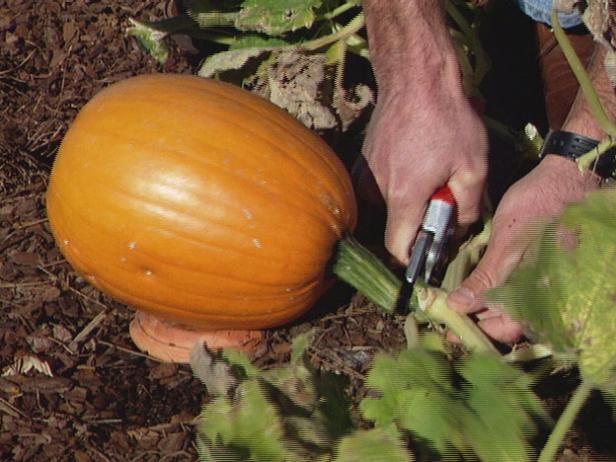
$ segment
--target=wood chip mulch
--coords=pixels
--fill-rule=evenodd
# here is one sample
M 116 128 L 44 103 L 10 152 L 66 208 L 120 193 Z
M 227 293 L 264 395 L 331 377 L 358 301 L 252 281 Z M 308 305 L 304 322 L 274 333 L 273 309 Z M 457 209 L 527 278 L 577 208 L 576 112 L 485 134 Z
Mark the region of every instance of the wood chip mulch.
M 52 161 L 64 133 L 82 105 L 104 86 L 133 75 L 154 72 L 195 72 L 199 57 L 179 38 L 171 58 L 163 67 L 143 52 L 124 32 L 130 17 L 155 20 L 170 15 L 176 7 L 173 2 L 113 0 L 102 2 L 88 0 L 60 1 L 0 0 L 0 461 L 176 461 L 197 460 L 193 442 L 198 413 L 206 397 L 205 390 L 186 365 L 161 364 L 138 351 L 128 336 L 128 324 L 134 312 L 101 294 L 73 272 L 56 247 L 46 221 L 44 198 Z M 349 392 L 357 393 L 368 364 L 377 348 L 389 349 L 403 342 L 399 319 L 389 320 L 357 296 L 351 303 L 343 296 L 322 303 L 321 315 L 269 333 L 256 361 L 263 367 L 273 366 L 289 358 L 289 341 L 293 334 L 314 327 L 316 341 L 311 350 L 312 361 L 320 368 L 342 372 L 352 378 Z

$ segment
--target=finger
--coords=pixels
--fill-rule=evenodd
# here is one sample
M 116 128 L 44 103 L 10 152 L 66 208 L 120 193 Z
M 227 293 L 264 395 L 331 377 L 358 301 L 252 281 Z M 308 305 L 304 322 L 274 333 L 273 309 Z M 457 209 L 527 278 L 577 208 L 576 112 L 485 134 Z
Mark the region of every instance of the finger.
M 448 184 L 457 202 L 458 222 L 462 224 L 469 224 L 474 222 L 480 217 L 480 206 L 485 184 L 485 177 L 487 170 L 487 164 L 473 173 L 469 172 L 460 172 L 453 175 L 449 181 Z
M 518 341 L 523 337 L 524 332 L 521 324 L 511 319 L 506 313 L 498 312 L 494 310 L 486 310 L 491 313 L 477 323 L 482 331 L 492 339 L 502 343 L 513 343 Z M 452 330 L 447 331 L 447 340 L 452 343 L 458 344 L 462 343 L 460 339 Z
M 524 334 L 521 324 L 513 320 L 505 313 L 500 313 L 500 315 L 488 318 L 478 322 L 479 327 L 490 337 L 497 341 L 504 343 L 512 343 L 520 340 L 520 339 Z
M 496 229 L 493 235 L 498 237 L 491 239 L 485 254 L 473 272 L 462 282 L 461 286 L 451 293 L 448 298 L 448 303 L 457 311 L 464 313 L 472 313 L 484 307 L 483 295 L 486 290 L 497 286 L 505 282 L 508 277 L 518 264 L 526 246 L 522 243 L 516 244 L 505 236 L 499 236 Z
M 392 209 L 388 209 L 388 214 L 385 235 L 385 245 L 388 250 L 400 264 L 407 265 L 409 260 L 410 247 L 421 224 L 422 218 L 425 209 L 425 205 L 423 207 L 412 209 L 408 207 L 401 213 L 397 209 L 395 215 L 391 213 Z

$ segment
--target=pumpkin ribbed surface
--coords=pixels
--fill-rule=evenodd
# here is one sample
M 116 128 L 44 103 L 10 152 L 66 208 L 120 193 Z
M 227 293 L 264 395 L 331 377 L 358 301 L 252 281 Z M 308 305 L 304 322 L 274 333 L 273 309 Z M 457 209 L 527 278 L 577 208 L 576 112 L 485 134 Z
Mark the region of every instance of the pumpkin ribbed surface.
M 356 209 L 351 183 L 343 164 L 322 140 L 288 114 L 263 99 L 231 85 L 192 76 L 162 74 L 136 77 L 107 87 L 84 106 L 64 138 L 53 167 L 47 197 L 48 218 L 55 238 L 67 260 L 87 281 L 118 300 L 168 320 L 200 328 L 225 329 L 252 329 L 276 326 L 300 316 L 317 300 L 326 284 L 326 268 L 336 242 L 355 225 Z

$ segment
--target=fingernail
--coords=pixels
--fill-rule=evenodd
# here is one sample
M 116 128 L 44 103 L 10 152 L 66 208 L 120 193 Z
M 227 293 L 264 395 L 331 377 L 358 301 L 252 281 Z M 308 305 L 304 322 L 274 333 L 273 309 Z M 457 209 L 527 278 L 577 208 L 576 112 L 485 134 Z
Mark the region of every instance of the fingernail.
M 468 307 L 472 306 L 475 302 L 476 298 L 473 291 L 465 287 L 460 287 L 450 294 L 449 299 L 452 303 L 461 307 Z

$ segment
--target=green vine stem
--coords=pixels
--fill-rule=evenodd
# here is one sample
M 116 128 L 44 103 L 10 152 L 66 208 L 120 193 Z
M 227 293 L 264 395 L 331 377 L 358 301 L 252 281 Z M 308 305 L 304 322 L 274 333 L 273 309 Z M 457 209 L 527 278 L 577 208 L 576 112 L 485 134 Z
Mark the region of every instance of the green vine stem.
M 563 412 L 559 418 L 538 458 L 538 462 L 553 462 L 565 436 L 573 424 L 579 412 L 587 400 L 593 390 L 593 386 L 584 380 L 575 391 L 572 397 L 567 404 Z
M 358 13 L 348 24 L 331 34 L 305 42 L 299 45 L 299 47 L 308 50 L 316 50 L 332 44 L 339 40 L 345 40 L 355 34 L 364 27 L 365 22 L 364 13 Z
M 472 269 L 476 266 L 488 244 L 492 229 L 492 219 L 490 218 L 485 221 L 483 230 L 472 238 L 461 245 L 457 254 L 453 260 L 449 263 L 441 285 L 442 288 L 448 291 L 453 291 L 458 287 L 469 274 Z
M 363 294 L 380 308 L 388 313 L 394 313 L 398 305 L 402 287 L 401 281 L 371 252 L 350 236 L 339 241 L 336 257 L 332 269 L 337 276 Z M 443 290 L 430 287 L 420 287 L 416 285 L 415 290 L 421 311 L 431 320 L 437 323 L 445 325 L 460 338 L 463 343 L 470 351 L 496 351 L 491 342 L 468 316 L 459 313 L 449 308 L 446 301 L 447 293 Z M 413 312 L 416 308 L 409 299 L 406 303 L 409 310 Z
M 616 140 L 612 136 L 608 136 L 599 143 L 595 148 L 576 159 L 576 161 L 580 170 L 589 170 L 594 164 L 596 159 L 603 154 L 616 145 Z
M 321 18 L 327 20 L 332 19 L 342 14 L 351 9 L 359 6 L 360 5 L 354 2 L 346 2 L 333 10 L 329 12 L 322 15 Z
M 497 350 L 490 341 L 475 323 L 475 322 L 465 315 L 452 310 L 448 305 L 446 300 L 448 294 L 444 290 L 432 287 L 416 287 L 417 296 L 420 308 L 432 322 L 444 324 L 461 340 L 465 347 L 474 352 L 493 352 L 498 354 Z
M 477 35 L 464 16 L 453 3 L 452 1 L 445 1 L 445 8 L 447 13 L 458 27 L 464 39 L 464 43 L 468 46 L 475 59 L 475 68 L 472 75 L 474 86 L 478 86 L 489 69 L 489 62 Z

